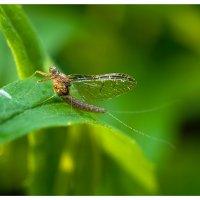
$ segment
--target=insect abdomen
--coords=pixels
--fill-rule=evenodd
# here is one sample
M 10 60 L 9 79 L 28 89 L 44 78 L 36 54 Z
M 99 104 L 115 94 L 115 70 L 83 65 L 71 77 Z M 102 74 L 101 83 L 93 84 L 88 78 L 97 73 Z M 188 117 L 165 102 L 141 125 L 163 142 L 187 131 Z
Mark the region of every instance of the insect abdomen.
M 106 111 L 106 109 L 99 107 L 98 107 L 84 103 L 85 102 L 81 102 L 77 99 L 71 96 L 67 95 L 65 96 L 61 96 L 61 98 L 69 104 L 72 105 L 72 106 L 85 111 L 99 113 L 105 113 Z

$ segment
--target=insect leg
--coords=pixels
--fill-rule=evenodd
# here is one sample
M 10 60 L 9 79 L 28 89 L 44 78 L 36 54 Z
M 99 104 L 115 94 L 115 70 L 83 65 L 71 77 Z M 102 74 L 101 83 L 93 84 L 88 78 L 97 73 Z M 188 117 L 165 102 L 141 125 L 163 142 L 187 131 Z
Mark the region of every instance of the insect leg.
M 50 75 L 44 72 L 40 71 L 36 71 L 35 74 L 40 74 L 44 76 L 48 77 L 48 78 L 41 80 L 36 81 L 38 82 L 44 82 L 52 79 L 53 78 L 49 77 Z
M 53 78 L 49 77 L 48 78 L 36 81 L 39 82 L 44 82 L 52 79 Z
M 50 75 L 46 73 L 41 71 L 37 71 L 34 73 L 40 74 L 44 76 L 48 76 Z
M 56 94 L 54 94 L 54 95 L 43 101 L 40 103 L 42 104 L 46 102 L 55 97 L 56 97 Z

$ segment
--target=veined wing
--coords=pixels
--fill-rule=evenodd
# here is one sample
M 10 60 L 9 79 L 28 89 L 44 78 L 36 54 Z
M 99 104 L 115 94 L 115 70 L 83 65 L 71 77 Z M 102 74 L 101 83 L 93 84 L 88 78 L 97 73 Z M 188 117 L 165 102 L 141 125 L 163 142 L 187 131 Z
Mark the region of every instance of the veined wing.
M 136 83 L 135 79 L 128 75 L 117 73 L 111 73 L 109 74 L 99 75 L 95 75 L 87 76 L 89 75 L 83 76 L 85 75 L 71 75 L 69 76 L 72 81 L 71 84 L 72 89 L 75 89 L 84 100 L 92 101 L 95 100 L 102 100 L 112 98 L 123 94 L 131 90 L 136 84 Z

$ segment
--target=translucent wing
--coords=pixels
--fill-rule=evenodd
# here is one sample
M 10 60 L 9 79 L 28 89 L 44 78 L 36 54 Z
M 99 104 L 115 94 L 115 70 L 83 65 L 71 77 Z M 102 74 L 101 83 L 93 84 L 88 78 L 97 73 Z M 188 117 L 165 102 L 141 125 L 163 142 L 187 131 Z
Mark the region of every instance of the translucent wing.
M 78 91 L 77 92 L 83 99 L 88 101 L 101 100 L 112 98 L 123 94 L 131 90 L 136 84 L 136 83 L 135 79 L 130 76 L 124 74 L 114 73 L 110 73 L 112 74 L 96 75 L 87 76 L 81 75 L 71 75 L 68 77 L 72 80 L 70 89 L 74 90 Z

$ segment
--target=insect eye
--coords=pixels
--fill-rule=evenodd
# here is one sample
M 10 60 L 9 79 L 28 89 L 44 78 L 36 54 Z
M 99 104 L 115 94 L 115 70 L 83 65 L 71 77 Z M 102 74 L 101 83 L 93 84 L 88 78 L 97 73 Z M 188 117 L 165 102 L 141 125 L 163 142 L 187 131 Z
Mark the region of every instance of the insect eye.
M 56 69 L 57 68 L 53 66 L 49 68 L 49 72 L 53 74 L 57 73 L 59 71 Z

